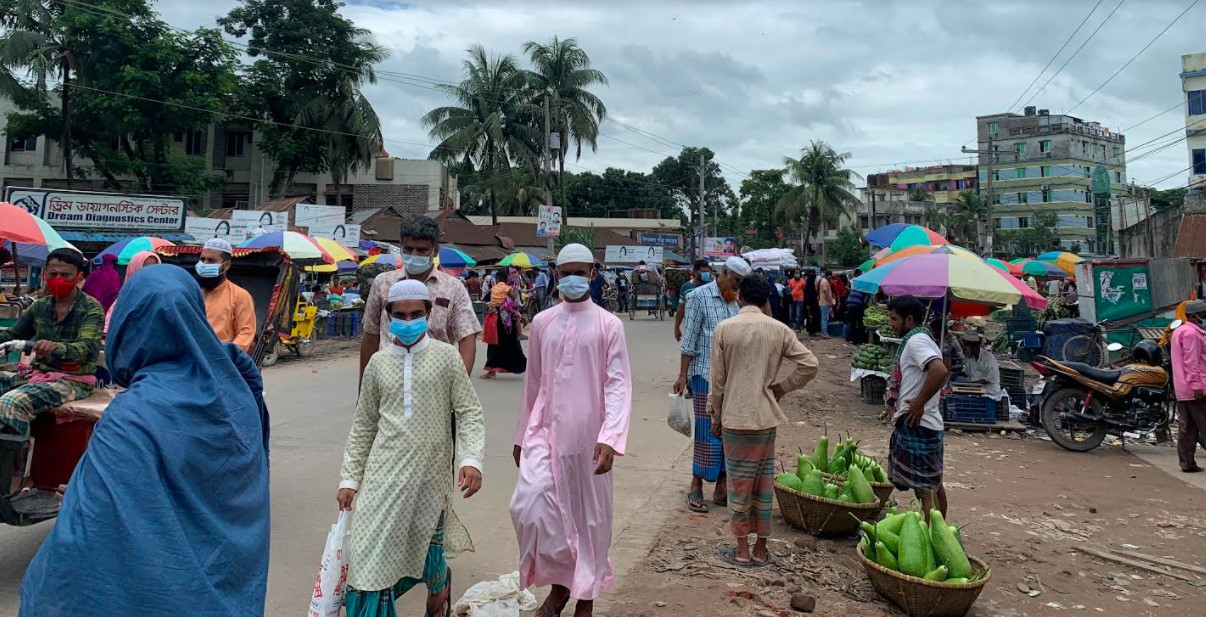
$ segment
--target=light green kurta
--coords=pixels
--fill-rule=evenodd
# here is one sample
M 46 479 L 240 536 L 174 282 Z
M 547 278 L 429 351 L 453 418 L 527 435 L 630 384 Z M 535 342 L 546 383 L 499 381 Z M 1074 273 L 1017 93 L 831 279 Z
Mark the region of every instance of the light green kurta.
M 349 585 L 364 592 L 390 588 L 403 577 L 421 578 L 428 549 L 441 512 L 447 512 L 445 530 L 445 553 L 448 559 L 473 548 L 469 535 L 452 510 L 454 483 L 450 473 L 453 463 L 451 417 L 456 414 L 456 459 L 461 467 L 468 465 L 481 469 L 485 444 L 483 410 L 458 351 L 450 345 L 427 337 L 408 352 L 397 345 L 375 354 L 366 368 L 356 412 L 344 456 L 340 486 L 359 489 L 353 503 Z

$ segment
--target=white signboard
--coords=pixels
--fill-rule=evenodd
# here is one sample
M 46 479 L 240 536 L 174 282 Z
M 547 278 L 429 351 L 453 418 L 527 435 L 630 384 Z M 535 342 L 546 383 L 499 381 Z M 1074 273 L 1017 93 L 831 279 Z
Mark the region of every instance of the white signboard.
M 560 235 L 561 221 L 561 207 L 542 205 L 539 208 L 536 236 L 542 238 L 558 238 Z
M 288 225 L 288 212 L 248 210 L 236 210 L 231 212 L 231 223 L 236 233 L 241 233 L 244 240 L 256 237 L 264 233 L 279 232 L 287 231 Z
M 234 244 L 244 241 L 244 235 L 235 235 L 235 229 L 230 220 L 196 217 L 191 216 L 186 219 L 185 226 L 185 232 L 192 236 L 199 244 L 214 238 L 224 238 Z
M 605 262 L 609 264 L 628 263 L 636 263 L 643 261 L 649 264 L 660 264 L 663 260 L 664 247 L 633 245 L 607 245 L 605 249 Z
M 187 213 L 187 199 L 175 197 L 86 192 L 51 189 L 36 189 L 9 187 L 6 192 L 6 200 L 40 217 L 56 229 L 100 230 L 115 230 L 145 232 L 164 231 L 178 232 L 182 230 Z
M 313 229 L 333 229 L 337 226 L 345 223 L 346 211 L 342 206 L 326 206 L 302 204 L 296 206 L 294 214 L 294 226 L 310 229 L 310 235 L 315 235 Z
M 334 240 L 344 246 L 349 247 L 358 247 L 360 240 L 361 226 L 352 224 L 340 224 L 330 227 L 309 227 L 309 235 L 318 238 L 328 238 Z

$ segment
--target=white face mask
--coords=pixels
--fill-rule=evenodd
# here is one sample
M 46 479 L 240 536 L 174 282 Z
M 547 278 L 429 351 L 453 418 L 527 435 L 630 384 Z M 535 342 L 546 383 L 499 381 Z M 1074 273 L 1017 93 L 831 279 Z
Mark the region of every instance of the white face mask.
M 405 270 L 408 274 L 415 275 L 423 274 L 431 269 L 432 261 L 432 257 L 425 255 L 411 255 L 403 254 L 402 258 Z

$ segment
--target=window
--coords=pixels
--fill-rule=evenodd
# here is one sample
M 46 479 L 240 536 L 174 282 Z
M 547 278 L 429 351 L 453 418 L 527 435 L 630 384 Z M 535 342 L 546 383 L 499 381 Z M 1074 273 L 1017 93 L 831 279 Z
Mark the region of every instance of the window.
M 1000 150 L 1000 145 L 998 144 L 993 144 L 992 147 L 992 151 L 995 152 L 999 152 Z
M 1051 152 L 1051 140 L 1041 140 L 1040 143 L 1040 152 L 1047 153 Z
M 1121 172 L 1115 171 L 1114 174 L 1114 182 L 1120 184 L 1123 182 L 1122 176 Z
M 1121 147 L 1114 146 L 1112 150 L 1113 158 L 1116 161 L 1120 160 L 1122 155 Z
M 1016 179 L 1025 179 L 1027 176 L 1027 170 L 1024 166 L 1016 169 Z
M 1093 221 L 1092 217 L 1076 215 L 1059 215 L 1057 221 L 1057 228 L 1093 228 Z
M 1026 143 L 1016 143 L 1015 146 L 1015 154 L 1022 155 L 1026 154 Z
M 10 138 L 10 152 L 35 152 L 37 139 L 36 136 L 21 136 L 17 135 Z
M 231 157 L 240 157 L 245 156 L 245 148 L 251 139 L 251 133 L 244 131 L 229 131 L 226 135 L 226 156 Z
M 1051 190 L 1044 188 L 1041 192 L 1041 197 L 1042 203 L 1049 203 L 1051 200 Z
M 1201 115 L 1206 114 L 1206 90 L 1187 91 L 1188 115 Z
M 1091 178 L 1092 176 L 1092 169 L 1088 166 L 1082 166 L 1082 172 L 1084 177 L 1087 178 Z
M 994 135 L 998 134 L 998 122 L 988 122 L 988 135 Z
M 1018 192 L 1017 195 L 1018 203 L 1024 204 L 1029 202 L 1029 198 L 1028 200 L 1029 194 L 1026 192 Z
M 1093 203 L 1093 193 L 1089 190 L 1084 190 L 1083 193 L 1085 203 Z
M 187 155 L 204 155 L 206 150 L 206 133 L 203 131 L 191 131 L 183 135 L 184 148 Z
M 1052 173 L 1051 166 L 1040 166 L 1040 177 L 1051 177 Z
M 1000 170 L 993 170 L 992 173 L 992 180 L 995 181 L 1000 181 Z
M 1192 164 L 1193 174 L 1206 174 L 1206 149 L 1194 149 L 1192 152 Z
M 1089 143 L 1087 142 L 1081 142 L 1082 144 L 1082 154 L 1084 155 L 1088 155 L 1089 151 Z
M 1029 227 L 1028 222 L 1028 217 L 1018 217 L 1018 224 L 1019 228 L 1023 228 L 1024 229 Z

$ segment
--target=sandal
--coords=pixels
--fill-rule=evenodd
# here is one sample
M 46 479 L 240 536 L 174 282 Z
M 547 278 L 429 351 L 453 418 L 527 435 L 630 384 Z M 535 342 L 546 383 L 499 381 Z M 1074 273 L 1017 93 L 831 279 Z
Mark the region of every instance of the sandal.
M 764 567 L 769 564 L 769 553 L 767 562 L 744 561 L 737 560 L 735 547 L 722 547 L 717 550 L 717 556 L 726 563 L 740 568 L 751 569 L 755 569 Z
M 444 609 L 443 613 L 444 617 L 451 617 L 452 601 L 452 594 L 451 596 L 453 578 L 451 568 L 447 568 L 447 580 L 445 586 L 446 596 L 443 603 Z M 425 617 L 437 617 L 440 613 L 439 608 L 428 605 L 425 609 Z
M 708 507 L 704 502 L 702 490 L 695 490 L 689 492 L 687 496 L 687 506 L 690 511 L 698 513 L 708 513 Z
M 1195 464 L 1189 467 L 1181 469 L 1182 473 L 1196 473 L 1203 472 L 1203 468 Z

